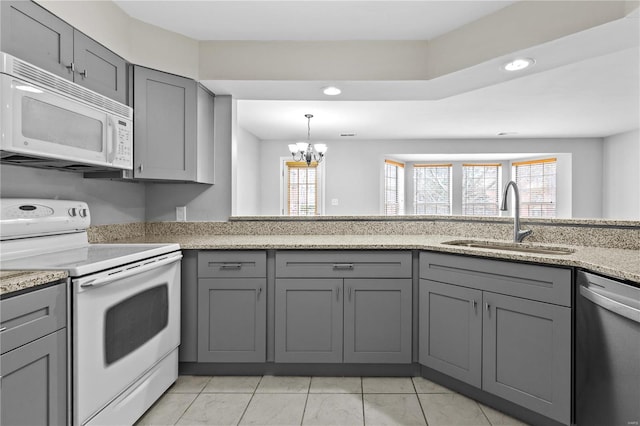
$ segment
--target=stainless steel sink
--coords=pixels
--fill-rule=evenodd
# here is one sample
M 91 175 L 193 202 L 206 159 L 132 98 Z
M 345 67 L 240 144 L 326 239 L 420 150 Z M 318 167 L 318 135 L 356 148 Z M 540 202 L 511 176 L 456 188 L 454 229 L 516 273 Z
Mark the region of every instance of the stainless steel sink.
M 485 241 L 462 240 L 444 242 L 443 244 L 448 245 L 466 247 L 492 249 L 539 254 L 562 255 L 567 255 L 575 252 L 573 249 L 560 247 L 543 247 L 520 243 L 506 243 Z

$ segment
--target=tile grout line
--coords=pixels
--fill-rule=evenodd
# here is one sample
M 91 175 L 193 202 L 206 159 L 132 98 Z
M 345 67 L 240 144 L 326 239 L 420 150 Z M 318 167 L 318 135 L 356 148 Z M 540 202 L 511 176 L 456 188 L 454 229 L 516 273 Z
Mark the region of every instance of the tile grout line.
M 429 422 L 428 422 L 424 408 L 418 394 L 417 389 L 414 381 L 412 376 L 410 379 L 415 392 L 416 397 L 418 401 L 426 425 L 429 426 Z
M 262 375 L 259 380 L 255 387 L 247 404 L 245 408 L 236 425 L 240 424 L 250 405 L 262 380 L 265 377 Z
M 300 425 L 302 426 L 306 412 L 306 409 L 310 393 L 311 384 L 312 382 L 313 376 L 309 376 L 310 380 L 309 379 L 309 384 L 307 389 L 305 403 L 303 410 L 302 417 L 300 421 Z
M 489 425 L 493 426 L 493 424 L 489 418 L 488 417 L 481 405 L 476 401 L 474 399 L 474 401 L 479 408 L 483 415 L 486 419 L 489 424 Z
M 196 395 L 196 396 L 191 402 L 185 409 L 174 423 L 174 426 L 178 424 L 184 415 L 188 410 L 194 403 L 198 398 L 202 392 L 206 387 L 213 377 L 214 376 L 209 376 L 209 380 L 207 382 L 202 388 Z M 179 374 L 178 379 L 180 376 Z
M 365 414 L 364 395 L 364 391 L 363 378 L 361 375 L 360 379 L 361 385 L 361 394 L 360 392 L 362 404 L 363 426 L 366 426 Z

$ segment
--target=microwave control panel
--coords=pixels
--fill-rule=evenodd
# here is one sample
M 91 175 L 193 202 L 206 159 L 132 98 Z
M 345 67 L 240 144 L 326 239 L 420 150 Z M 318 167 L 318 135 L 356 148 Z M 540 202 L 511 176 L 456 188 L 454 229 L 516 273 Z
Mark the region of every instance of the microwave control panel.
M 132 122 L 129 120 L 117 119 L 116 122 L 114 135 L 115 139 L 115 152 L 113 158 L 113 165 L 120 168 L 131 169 L 133 168 L 133 135 Z

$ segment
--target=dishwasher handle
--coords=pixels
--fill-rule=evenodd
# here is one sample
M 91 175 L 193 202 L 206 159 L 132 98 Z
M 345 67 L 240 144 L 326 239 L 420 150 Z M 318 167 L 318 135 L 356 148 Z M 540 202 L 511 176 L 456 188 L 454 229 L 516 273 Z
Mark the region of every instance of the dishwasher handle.
M 80 284 L 80 287 L 85 288 L 93 288 L 109 284 L 117 280 L 123 279 L 149 271 L 162 266 L 176 262 L 182 259 L 182 254 L 178 253 L 178 254 L 165 258 L 160 259 L 152 262 L 136 264 L 124 269 L 119 270 L 106 276 L 97 278 Z
M 640 310 L 602 295 L 580 284 L 580 294 L 590 301 L 614 313 L 640 324 Z

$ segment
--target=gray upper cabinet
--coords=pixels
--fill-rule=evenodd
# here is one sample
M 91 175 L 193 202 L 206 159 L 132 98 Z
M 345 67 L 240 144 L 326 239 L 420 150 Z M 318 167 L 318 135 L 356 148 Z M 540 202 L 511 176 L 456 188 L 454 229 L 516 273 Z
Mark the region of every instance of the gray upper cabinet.
M 214 95 L 209 92 L 191 79 L 139 66 L 133 66 L 134 144 L 134 178 L 153 180 L 213 183 L 214 115 Z
M 67 418 L 67 378 L 66 284 L 61 284 L 0 300 L 0 346 L 2 353 L 0 357 L 0 425 L 65 425 Z
M 55 74 L 122 103 L 127 102 L 126 64 L 125 60 L 35 3 L 28 1 L 1 1 L 0 5 L 1 9 L 1 50 Z
M 144 179 L 191 181 L 196 179 L 196 81 L 187 78 L 135 65 L 134 70 L 134 177 Z
M 71 65 L 73 61 L 73 44 L 74 28 L 32 1 L 1 1 L 0 5 L 1 11 L 1 50 L 66 79 L 73 80 Z
M 419 348 L 419 359 L 420 363 L 462 381 L 477 387 L 481 387 L 482 371 L 481 359 L 482 351 L 482 320 L 481 315 L 482 291 L 420 279 L 419 324 L 420 335 Z
M 566 269 L 432 253 L 420 253 L 420 310 L 419 315 L 420 363 L 564 424 L 569 424 L 571 419 L 571 296 L 572 270 Z
M 75 82 L 89 89 L 102 94 L 122 103 L 127 103 L 126 62 L 122 58 L 77 30 L 74 30 L 74 58 Z
M 483 335 L 483 389 L 562 423 L 570 424 L 571 392 L 571 309 L 565 307 L 497 294 L 484 292 Z
M 412 340 L 412 279 L 344 279 L 345 300 L 344 305 L 344 363 L 411 363 Z

